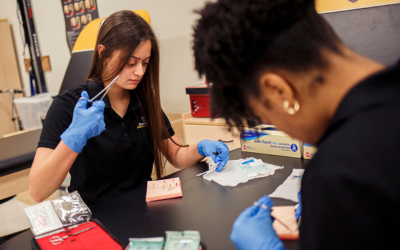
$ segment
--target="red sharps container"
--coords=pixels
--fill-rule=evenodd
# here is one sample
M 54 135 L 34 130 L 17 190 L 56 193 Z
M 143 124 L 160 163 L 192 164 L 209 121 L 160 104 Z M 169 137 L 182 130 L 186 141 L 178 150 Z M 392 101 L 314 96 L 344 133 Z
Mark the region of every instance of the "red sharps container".
M 189 94 L 192 114 L 193 117 L 202 117 L 211 118 L 210 109 L 210 97 L 209 92 L 211 87 L 211 83 L 203 83 L 188 87 L 186 89 L 186 94 Z

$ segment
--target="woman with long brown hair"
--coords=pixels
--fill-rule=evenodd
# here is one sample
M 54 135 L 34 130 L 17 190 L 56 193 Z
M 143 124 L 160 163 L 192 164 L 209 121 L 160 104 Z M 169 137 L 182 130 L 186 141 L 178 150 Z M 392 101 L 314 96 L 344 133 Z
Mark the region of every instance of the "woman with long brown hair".
M 87 204 L 91 204 L 101 201 L 146 183 L 150 178 L 154 162 L 157 177 L 161 177 L 163 170 L 163 156 L 173 165 L 178 168 L 184 168 L 197 162 L 205 156 L 212 156 L 215 162 L 220 162 L 217 171 L 221 171 L 229 157 L 229 150 L 224 143 L 204 140 L 195 145 L 185 146 L 181 145 L 161 107 L 159 89 L 159 52 L 157 40 L 149 24 L 139 16 L 130 11 L 119 11 L 108 17 L 100 28 L 94 53 L 91 69 L 86 83 L 75 87 L 56 97 L 46 117 L 38 147 L 30 174 L 29 190 L 32 197 L 39 202 L 45 199 L 58 189 L 69 172 L 71 176 L 70 192 L 77 190 Z M 95 98 L 103 89 L 109 87 L 104 98 Z

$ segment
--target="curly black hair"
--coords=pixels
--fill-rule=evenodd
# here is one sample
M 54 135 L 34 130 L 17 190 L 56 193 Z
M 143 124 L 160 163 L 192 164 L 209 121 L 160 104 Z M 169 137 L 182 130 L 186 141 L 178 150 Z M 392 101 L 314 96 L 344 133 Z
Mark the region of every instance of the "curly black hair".
M 254 116 L 248 104 L 248 94 L 259 95 L 258 78 L 265 69 L 283 69 L 295 72 L 305 71 L 315 67 L 319 68 L 327 66 L 320 49 L 325 48 L 335 52 L 340 53 L 338 45 L 340 41 L 332 29 L 320 15 L 316 12 L 314 0 L 219 0 L 214 3 L 207 3 L 203 9 L 196 12 L 201 15 L 194 28 L 194 37 L 193 46 L 195 61 L 195 67 L 200 76 L 205 75 L 207 80 L 212 83 L 211 96 L 211 113 L 213 117 L 217 116 L 225 118 L 230 127 L 238 127 L 241 131 L 247 125 L 252 126 L 257 124 L 258 118 Z

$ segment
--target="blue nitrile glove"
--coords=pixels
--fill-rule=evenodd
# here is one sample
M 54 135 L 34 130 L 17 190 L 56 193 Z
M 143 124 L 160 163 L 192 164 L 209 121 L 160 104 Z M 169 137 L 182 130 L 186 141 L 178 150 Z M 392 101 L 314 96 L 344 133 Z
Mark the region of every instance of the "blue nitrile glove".
M 233 224 L 233 229 L 230 238 L 238 250 L 285 250 L 284 246 L 272 226 L 273 220 L 271 216 L 271 210 L 262 208 L 258 206 L 254 205 L 249 207 L 242 212 Z M 272 200 L 267 196 L 263 196 L 258 201 L 259 205 L 263 204 L 271 208 L 273 204 Z
M 298 193 L 298 199 L 299 201 L 297 209 L 295 210 L 295 214 L 296 220 L 299 220 L 300 217 L 302 212 L 302 208 L 301 195 L 301 189 Z
M 208 156 L 212 158 L 215 164 L 216 163 L 220 162 L 220 163 L 217 168 L 216 171 L 220 172 L 227 163 L 229 159 L 229 150 L 228 146 L 224 143 L 219 141 L 203 140 L 198 143 L 198 153 L 203 156 Z
M 100 101 L 95 101 L 90 108 L 86 109 L 89 97 L 86 91 L 82 91 L 81 96 L 85 98 L 79 99 L 75 106 L 73 114 L 73 118 L 70 125 L 64 132 L 61 136 L 62 141 L 70 148 L 75 152 L 80 153 L 86 144 L 87 140 L 98 135 L 105 130 L 104 115 L 104 110 L 105 104 L 102 100 Z

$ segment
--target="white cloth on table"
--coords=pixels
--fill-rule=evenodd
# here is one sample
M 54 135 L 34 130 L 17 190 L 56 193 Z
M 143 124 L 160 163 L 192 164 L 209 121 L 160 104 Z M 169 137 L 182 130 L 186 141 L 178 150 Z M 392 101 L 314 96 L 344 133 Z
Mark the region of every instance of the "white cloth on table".
M 274 174 L 276 169 L 283 169 L 283 166 L 278 166 L 262 162 L 264 161 L 252 157 L 250 158 L 235 160 L 230 160 L 226 165 L 221 172 L 213 171 L 204 175 L 203 174 L 203 178 L 209 181 L 214 181 L 223 186 L 229 186 L 234 187 L 241 183 L 244 183 L 252 179 L 266 177 Z M 255 176 L 250 177 L 242 170 L 241 166 L 243 162 L 254 159 L 254 163 L 251 165 L 263 164 L 267 166 L 267 171 L 264 171 Z
M 281 198 L 291 200 L 295 202 L 298 202 L 298 193 L 300 190 L 301 184 L 301 180 L 304 173 L 304 169 L 293 169 L 292 173 L 290 175 L 273 193 L 268 196 L 270 197 L 277 198 Z

